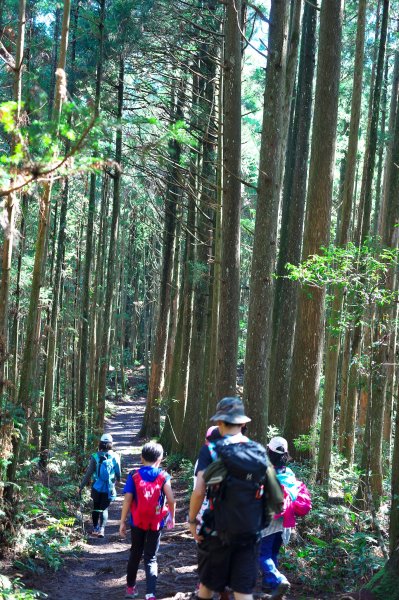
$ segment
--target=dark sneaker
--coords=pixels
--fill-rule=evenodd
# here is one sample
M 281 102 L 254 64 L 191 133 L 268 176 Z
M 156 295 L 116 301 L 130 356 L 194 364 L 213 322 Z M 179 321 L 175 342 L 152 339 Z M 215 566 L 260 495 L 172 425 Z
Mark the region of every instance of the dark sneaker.
M 288 581 L 286 580 L 280 583 L 277 588 L 274 589 L 271 594 L 270 598 L 273 600 L 282 600 L 287 593 L 289 593 L 291 587 Z

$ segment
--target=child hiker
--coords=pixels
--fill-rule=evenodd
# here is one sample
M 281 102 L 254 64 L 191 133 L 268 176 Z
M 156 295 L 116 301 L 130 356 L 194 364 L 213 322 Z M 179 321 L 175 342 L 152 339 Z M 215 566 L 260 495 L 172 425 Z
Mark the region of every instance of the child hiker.
M 125 496 L 121 514 L 120 529 L 121 538 L 126 536 L 126 518 L 130 512 L 131 534 L 131 547 L 127 570 L 127 584 L 125 598 L 136 598 L 138 594 L 136 583 L 137 572 L 143 552 L 146 577 L 146 600 L 155 600 L 156 586 L 158 570 L 157 557 L 162 529 L 166 525 L 169 529 L 175 526 L 175 501 L 170 482 L 170 475 L 159 467 L 163 457 L 163 448 L 159 443 L 149 442 L 143 446 L 141 454 L 142 467 L 128 475 L 124 490 Z
M 309 492 L 304 484 L 298 480 L 292 470 L 286 466 L 289 459 L 288 444 L 284 438 L 278 436 L 271 439 L 267 447 L 269 458 L 275 469 L 278 480 L 283 488 L 284 496 L 283 513 L 274 517 L 267 528 L 262 531 L 262 537 L 260 549 L 260 566 L 262 571 L 263 585 L 271 591 L 271 598 L 275 600 L 283 598 L 290 590 L 290 584 L 287 579 L 278 569 L 278 556 L 282 543 L 287 544 L 291 533 L 291 528 L 295 527 L 295 516 L 308 514 L 312 506 Z
M 113 451 L 113 439 L 111 434 L 105 433 L 101 436 L 97 452 L 91 455 L 89 464 L 78 489 L 79 495 L 87 484 L 92 481 L 91 495 L 93 502 L 92 520 L 93 524 L 93 528 L 92 535 L 99 537 L 104 537 L 105 533 L 105 528 L 108 518 L 108 508 L 112 500 L 116 499 L 116 494 L 115 483 L 120 481 L 121 476 L 120 461 L 119 455 Z

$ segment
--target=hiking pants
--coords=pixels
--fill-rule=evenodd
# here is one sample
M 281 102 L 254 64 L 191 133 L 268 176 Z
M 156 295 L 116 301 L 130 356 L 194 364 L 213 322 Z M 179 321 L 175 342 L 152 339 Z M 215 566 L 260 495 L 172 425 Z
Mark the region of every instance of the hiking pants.
M 108 519 L 108 508 L 111 501 L 108 496 L 108 493 L 98 492 L 96 489 L 92 488 L 91 495 L 93 502 L 93 507 L 92 516 L 93 526 L 96 527 L 100 524 L 100 527 L 105 527 L 107 523 Z
M 286 577 L 278 570 L 278 555 L 282 542 L 282 532 L 278 531 L 262 538 L 260 548 L 260 555 L 259 560 L 263 578 L 263 583 L 270 587 L 272 591 L 281 583 L 286 581 Z
M 131 538 L 132 542 L 127 569 L 127 587 L 135 586 L 139 564 L 144 551 L 144 562 L 146 577 L 146 594 L 151 594 L 155 596 L 158 571 L 157 554 L 160 544 L 161 530 L 156 531 L 148 530 L 144 530 L 138 527 L 132 526 L 131 531 Z

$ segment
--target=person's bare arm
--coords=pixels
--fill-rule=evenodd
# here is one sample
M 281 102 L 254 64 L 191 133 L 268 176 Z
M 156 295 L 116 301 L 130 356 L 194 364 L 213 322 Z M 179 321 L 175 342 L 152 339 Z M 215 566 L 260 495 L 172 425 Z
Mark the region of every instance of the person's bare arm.
M 125 493 L 124 500 L 121 513 L 120 523 L 120 527 L 119 532 L 121 537 L 125 537 L 126 535 L 126 519 L 129 513 L 130 509 L 133 499 L 133 494 L 131 493 Z
M 206 492 L 206 487 L 205 482 L 203 476 L 204 471 L 199 471 L 197 474 L 197 478 L 195 487 L 192 493 L 190 500 L 190 504 L 188 521 L 190 530 L 195 540 L 198 542 L 202 541 L 202 536 L 198 536 L 196 529 L 197 527 L 197 516 L 201 508 Z
M 173 527 L 175 526 L 175 517 L 176 503 L 175 501 L 173 492 L 170 481 L 167 481 L 164 485 L 164 491 L 167 501 L 170 515 L 170 519 L 168 527 L 172 528 Z

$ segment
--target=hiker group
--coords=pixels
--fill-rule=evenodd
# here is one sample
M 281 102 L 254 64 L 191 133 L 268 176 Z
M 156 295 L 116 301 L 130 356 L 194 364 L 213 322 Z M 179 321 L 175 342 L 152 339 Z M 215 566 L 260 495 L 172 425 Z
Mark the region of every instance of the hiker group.
M 307 514 L 311 508 L 310 496 L 306 487 L 287 465 L 289 457 L 287 440 L 279 436 L 272 438 L 266 448 L 245 436 L 246 426 L 252 420 L 245 415 L 243 403 L 237 397 L 227 397 L 218 402 L 216 413 L 210 420 L 216 424 L 209 428 L 194 469 L 194 487 L 190 501 L 188 524 L 197 545 L 199 585 L 197 591 L 197 600 L 210 600 L 216 592 L 222 595 L 232 589 L 236 600 L 252 600 L 259 569 L 262 573 L 262 589 L 270 593 L 269 597 L 275 600 L 284 598 L 291 588 L 288 580 L 279 570 L 278 556 L 282 544 L 287 544 L 297 516 Z M 125 485 L 119 532 L 122 538 L 126 536 L 126 521 L 129 516 L 131 531 L 131 546 L 127 569 L 127 585 L 124 598 L 136 598 L 138 594 L 136 579 L 139 565 L 143 554 L 146 578 L 146 600 L 155 600 L 158 568 L 157 557 L 163 527 L 173 528 L 175 524 L 175 502 L 169 474 L 161 468 L 163 450 L 161 444 L 149 442 L 142 447 L 141 458 L 142 466 L 129 474 Z M 92 480 L 93 535 L 103 538 L 110 502 L 116 497 L 115 484 L 121 477 L 119 456 L 112 450 L 112 437 L 105 433 L 101 438 L 98 451 L 91 456 L 89 464 L 78 491 Z

